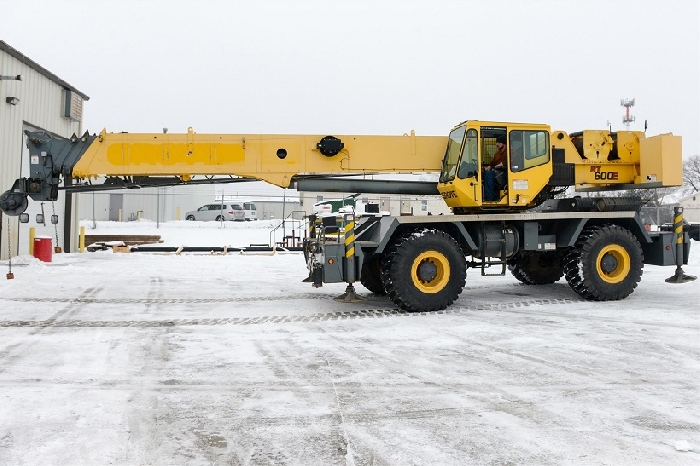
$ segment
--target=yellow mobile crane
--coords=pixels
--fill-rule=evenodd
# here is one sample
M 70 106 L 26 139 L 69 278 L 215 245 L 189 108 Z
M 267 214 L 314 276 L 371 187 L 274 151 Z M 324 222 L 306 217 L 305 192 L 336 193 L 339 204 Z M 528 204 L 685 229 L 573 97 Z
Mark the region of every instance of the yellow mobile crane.
M 441 194 L 454 215 L 400 217 L 373 215 L 347 217 L 343 236 L 333 241 L 324 233 L 325 225 L 312 216 L 304 253 L 312 285 L 347 282 L 345 300 L 355 299 L 353 283 L 359 281 L 373 293 L 387 294 L 397 306 L 410 311 L 446 309 L 457 298 L 465 285 L 467 268 L 479 268 L 482 275 L 504 275 L 507 267 L 520 282 L 536 285 L 552 283 L 564 276 L 574 292 L 590 300 L 618 300 L 631 294 L 639 282 L 644 264 L 669 265 L 687 263 L 690 242 L 687 232 L 669 231 L 647 232 L 640 220 L 640 199 L 612 197 L 554 199 L 569 186 L 598 191 L 678 186 L 682 184 L 681 137 L 668 134 L 646 137 L 645 132 L 596 130 L 573 133 L 552 130 L 548 125 L 467 120 L 453 128 L 448 137 L 418 137 L 412 132 L 401 136 L 197 134 L 190 129 L 186 134 L 87 133 L 63 141 L 43 132 L 27 132 L 30 157 L 30 177 L 18 179 L 0 198 L 0 207 L 7 215 L 19 215 L 28 207 L 27 195 L 35 200 L 56 200 L 59 188 L 77 191 L 213 182 L 259 180 L 304 191 L 425 194 Z M 351 175 L 440 172 L 438 183 L 376 180 Z M 504 166 L 493 180 L 494 198 L 486 198 L 484 190 L 487 167 L 495 155 L 498 142 L 507 147 Z M 498 273 L 487 273 L 495 266 Z

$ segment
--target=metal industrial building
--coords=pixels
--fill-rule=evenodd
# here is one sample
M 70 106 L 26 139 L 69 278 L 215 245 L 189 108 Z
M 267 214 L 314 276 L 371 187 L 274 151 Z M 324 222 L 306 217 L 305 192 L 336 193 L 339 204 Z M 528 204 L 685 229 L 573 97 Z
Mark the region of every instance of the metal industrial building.
M 17 178 L 29 175 L 29 163 L 24 130 L 44 130 L 56 136 L 68 138 L 72 135 L 81 133 L 83 102 L 89 100 L 88 96 L 3 41 L 0 41 L 0 192 L 9 189 Z M 35 226 L 37 235 L 51 236 L 55 246 L 58 235 L 58 244 L 66 251 L 75 250 L 78 236 L 71 231 L 78 225 L 74 197 L 60 192 L 58 201 L 53 203 L 29 202 L 30 224 L 20 224 L 17 217 L 11 217 L 0 214 L 0 258 L 5 259 L 18 254 L 26 254 L 28 250 L 28 229 Z M 42 212 L 42 207 L 45 214 L 46 225 L 36 223 L 36 214 Z M 48 221 L 54 212 L 59 218 L 59 225 L 53 225 Z
M 184 220 L 186 212 L 194 210 L 203 205 L 218 202 L 222 196 L 227 200 L 246 200 L 256 204 L 258 219 L 282 218 L 294 211 L 299 211 L 299 197 L 296 190 L 286 190 L 261 182 L 239 182 L 224 184 L 204 184 L 140 189 L 134 190 L 115 190 L 80 194 L 80 203 L 79 218 L 83 220 L 110 221 L 132 221 L 140 218 L 158 222 L 164 222 L 176 220 Z

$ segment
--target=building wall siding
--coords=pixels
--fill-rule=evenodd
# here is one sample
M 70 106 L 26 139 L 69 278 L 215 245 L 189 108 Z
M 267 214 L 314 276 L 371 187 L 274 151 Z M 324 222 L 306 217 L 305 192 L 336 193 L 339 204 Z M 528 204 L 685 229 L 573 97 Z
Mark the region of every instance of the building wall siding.
M 3 50 L 0 50 L 0 75 L 10 76 L 21 75 L 23 80 L 0 80 L 0 192 L 9 189 L 17 178 L 28 174 L 23 172 L 22 154 L 26 153 L 23 131 L 24 127 L 32 127 L 48 131 L 62 137 L 69 137 L 74 133 L 81 133 L 81 122 L 62 117 L 63 87 Z M 44 206 L 46 212 L 48 206 L 47 227 L 36 225 L 33 213 L 40 210 L 40 204 L 30 200 L 30 224 L 19 224 L 17 217 L 2 216 L 2 232 L 0 244 L 0 258 L 6 259 L 11 255 L 28 254 L 28 231 L 31 226 L 37 228 L 37 234 L 49 234 L 54 237 L 55 227 L 48 222 L 51 211 L 50 203 Z M 59 244 L 65 251 L 66 245 L 63 236 L 63 198 L 54 205 L 61 220 L 59 227 Z M 16 106 L 6 103 L 6 97 L 15 97 L 20 100 Z M 73 250 L 77 242 L 77 236 L 73 235 L 67 240 L 73 243 Z M 8 230 L 10 244 L 8 252 Z
M 686 221 L 694 223 L 700 223 L 700 193 L 695 193 L 695 194 L 688 196 L 680 201 L 678 204 L 684 208 L 683 213 L 683 217 Z

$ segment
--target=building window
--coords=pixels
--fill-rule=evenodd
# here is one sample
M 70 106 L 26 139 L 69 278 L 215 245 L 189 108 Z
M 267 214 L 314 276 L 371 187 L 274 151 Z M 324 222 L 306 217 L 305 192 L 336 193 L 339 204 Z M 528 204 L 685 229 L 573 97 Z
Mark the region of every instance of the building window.
M 426 200 L 421 200 L 421 211 L 425 212 L 426 211 L 428 210 L 428 201 Z
M 63 94 L 63 109 L 62 116 L 73 121 L 81 121 L 82 115 L 83 103 L 83 99 L 79 95 L 72 91 L 68 89 L 64 89 Z

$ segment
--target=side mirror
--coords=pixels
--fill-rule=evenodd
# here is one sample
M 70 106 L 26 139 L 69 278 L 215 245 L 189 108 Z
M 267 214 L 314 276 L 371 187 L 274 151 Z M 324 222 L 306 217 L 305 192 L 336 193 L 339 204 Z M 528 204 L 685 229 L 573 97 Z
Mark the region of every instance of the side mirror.
M 23 213 L 19 215 L 19 222 L 22 223 L 29 223 L 29 214 L 27 213 Z
M 51 216 L 51 223 L 55 225 L 59 223 L 59 219 L 58 215 L 55 214 Z
M 45 224 L 44 214 L 36 214 L 36 223 L 41 224 Z

